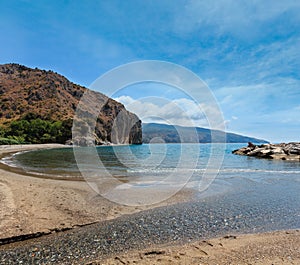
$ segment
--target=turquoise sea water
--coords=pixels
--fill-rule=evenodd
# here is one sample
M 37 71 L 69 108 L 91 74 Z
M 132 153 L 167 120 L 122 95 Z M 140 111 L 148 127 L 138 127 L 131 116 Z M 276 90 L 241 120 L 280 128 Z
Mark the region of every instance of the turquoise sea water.
M 162 180 L 172 174 L 176 174 L 178 180 L 183 177 L 189 180 L 187 186 L 193 188 L 197 188 L 198 182 L 203 176 L 210 158 L 210 168 L 215 172 L 216 177 L 211 188 L 216 192 L 239 186 L 241 187 L 255 183 L 270 183 L 276 181 L 300 181 L 300 163 L 294 162 L 261 159 L 243 156 L 232 155 L 231 151 L 245 145 L 246 144 L 229 144 L 225 145 L 213 144 L 157 144 L 147 145 L 120 146 L 101 146 L 96 148 L 98 157 L 93 156 L 94 148 L 81 148 L 75 160 L 73 148 L 66 148 L 34 151 L 19 153 L 11 157 L 6 157 L 1 161 L 11 166 L 21 168 L 26 172 L 28 172 L 37 176 L 44 175 L 59 177 L 80 176 L 83 174 L 95 174 L 100 176 L 105 171 L 115 177 L 120 178 L 127 182 L 133 181 L 143 183 L 147 181 L 153 181 Z M 96 160 L 101 161 L 100 165 Z

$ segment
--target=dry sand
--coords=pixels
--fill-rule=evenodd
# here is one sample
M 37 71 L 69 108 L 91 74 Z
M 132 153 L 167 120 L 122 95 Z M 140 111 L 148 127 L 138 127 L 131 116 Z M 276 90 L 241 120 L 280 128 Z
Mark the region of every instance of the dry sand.
M 300 265 L 300 230 L 294 230 L 292 231 L 280 231 L 269 233 L 247 235 L 227 236 L 222 238 L 212 239 L 182 245 L 172 246 L 164 246 L 149 248 L 142 251 L 135 251 L 122 255 L 114 256 L 106 260 L 93 262 L 88 264 L 92 265 L 107 264 L 105 265 L 118 264 L 142 264 L 146 265 L 159 264 L 198 265 L 203 264 L 223 265 L 236 264 L 279 265 L 293 264 Z

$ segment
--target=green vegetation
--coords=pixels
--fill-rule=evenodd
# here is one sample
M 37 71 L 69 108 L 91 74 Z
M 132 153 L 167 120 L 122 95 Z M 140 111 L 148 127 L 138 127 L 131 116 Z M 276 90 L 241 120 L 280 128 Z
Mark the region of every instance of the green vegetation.
M 0 144 L 15 144 L 32 143 L 36 144 L 41 143 L 65 143 L 69 139 L 71 139 L 71 134 L 72 120 L 59 121 L 43 120 L 35 115 L 29 114 L 19 120 L 13 121 L 5 127 L 0 127 Z
M 7 145 L 22 144 L 16 140 L 13 139 L 0 137 L 0 145 Z

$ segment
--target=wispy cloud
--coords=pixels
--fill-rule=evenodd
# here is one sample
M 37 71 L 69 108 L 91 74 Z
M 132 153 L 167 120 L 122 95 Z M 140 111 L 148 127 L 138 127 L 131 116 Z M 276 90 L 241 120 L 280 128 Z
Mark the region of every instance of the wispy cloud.
M 263 2 L 258 0 L 254 1 L 236 1 L 232 0 L 210 1 L 205 1 L 191 0 L 186 2 L 185 6 L 177 16 L 174 25 L 174 30 L 180 33 L 185 34 L 205 29 L 211 32 L 206 34 L 212 33 L 220 35 L 228 33 L 244 38 L 252 38 L 256 35 L 264 34 L 264 30 L 261 26 L 268 22 L 272 22 L 276 19 L 280 19 L 282 14 L 289 14 L 293 22 L 299 22 L 299 17 L 297 14 L 300 8 L 300 3 L 297 1 L 289 0 L 285 2 L 268 0 Z
M 297 139 L 298 135 L 294 126 L 299 126 L 300 108 L 299 109 L 300 87 L 300 80 L 289 79 L 284 81 L 275 83 L 263 83 L 255 85 L 231 87 L 224 87 L 217 90 L 216 95 L 219 100 L 221 108 L 225 116 L 228 121 L 227 128 L 232 131 L 238 131 L 242 133 L 250 133 L 257 137 L 261 137 L 272 140 L 281 141 L 285 139 Z M 233 117 L 239 117 L 237 120 Z M 282 85 L 284 82 L 285 86 Z

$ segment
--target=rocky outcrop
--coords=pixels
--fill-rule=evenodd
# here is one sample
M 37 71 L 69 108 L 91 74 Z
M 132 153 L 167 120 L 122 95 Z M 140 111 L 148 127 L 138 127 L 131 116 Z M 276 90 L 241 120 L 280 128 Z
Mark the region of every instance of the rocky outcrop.
M 300 163 L 300 143 L 298 142 L 285 143 L 275 144 L 268 144 L 256 145 L 250 142 L 249 142 L 247 147 L 245 147 L 232 151 L 233 154 L 250 156 L 255 157 L 271 159 L 275 159 L 288 160 L 299 161 Z
M 59 121 L 68 121 L 70 132 L 77 106 L 83 96 L 88 90 L 91 95 L 91 104 L 98 104 L 94 102 L 99 102 L 102 107 L 98 112 L 95 120 L 96 124 L 92 127 L 92 139 L 86 139 L 80 138 L 76 139 L 69 137 L 68 142 L 70 144 L 77 142 L 83 145 L 89 145 L 90 141 L 99 144 L 142 144 L 142 131 L 141 122 L 135 114 L 128 112 L 122 104 L 98 92 L 92 91 L 86 88 L 71 82 L 64 77 L 52 71 L 41 70 L 37 68 L 33 69 L 17 64 L 5 64 L 0 66 L 0 126 L 8 127 L 11 122 L 17 120 L 21 120 L 30 114 L 31 116 L 42 120 Z M 88 124 L 82 124 L 80 130 L 85 131 Z M 114 126 L 116 118 L 119 117 L 119 126 Z M 117 130 L 122 130 L 122 134 Z M 116 133 L 119 137 L 115 137 Z

